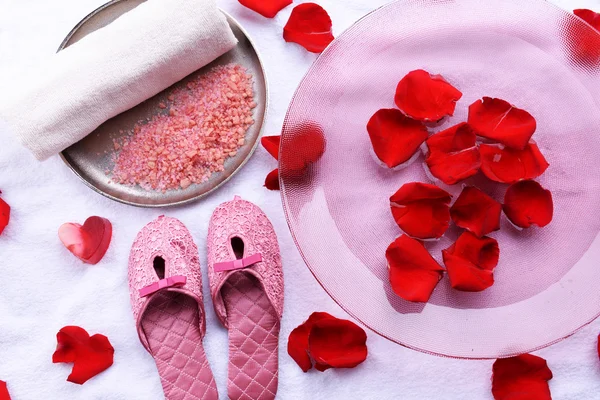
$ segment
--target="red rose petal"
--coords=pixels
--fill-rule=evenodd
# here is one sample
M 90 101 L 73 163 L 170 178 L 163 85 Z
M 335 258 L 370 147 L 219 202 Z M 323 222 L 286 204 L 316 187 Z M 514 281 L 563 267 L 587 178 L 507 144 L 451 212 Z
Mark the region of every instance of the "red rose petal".
M 573 11 L 574 14 L 585 21 L 589 24 L 595 29 L 600 31 L 600 14 L 588 9 L 577 9 Z
M 10 394 L 9 394 L 6 382 L 0 380 L 0 400 L 11 400 Z
M 499 257 L 499 248 L 496 240 L 488 237 L 479 238 L 470 232 L 464 232 L 452 246 L 442 251 L 447 273 L 452 287 L 457 290 L 471 292 L 480 292 L 493 285 L 494 281 L 493 275 L 493 271 L 497 265 Z
M 390 168 L 393 168 L 410 160 L 428 136 L 427 128 L 420 122 L 412 119 L 406 116 L 400 111 L 396 109 L 381 109 L 372 116 L 367 125 L 367 129 L 374 151 L 378 158 Z
M 567 20 L 567 26 L 561 31 L 565 41 L 567 55 L 570 55 L 571 61 L 578 65 L 588 68 L 596 68 L 600 63 L 600 40 L 596 32 L 592 32 L 590 28 L 584 24 L 578 23 L 575 18 Z M 599 14 L 587 9 L 574 10 L 574 14 L 589 24 L 595 31 L 599 31 Z
M 4 200 L 0 199 L 0 233 L 1 235 L 8 224 L 10 220 L 10 213 L 11 209 L 10 207 Z
M 416 70 L 408 73 L 399 83 L 396 90 L 395 99 L 395 103 L 404 113 L 413 118 L 420 121 L 437 121 L 448 115 L 453 115 L 457 101 L 462 97 L 462 93 L 450 84 L 440 75 L 432 75 L 426 71 L 422 70 Z
M 279 170 L 280 169 L 276 168 L 267 175 L 264 186 L 268 189 L 271 190 L 280 190 L 279 175 Z
M 427 302 L 436 286 L 443 275 L 444 270 L 433 258 L 426 249 L 422 243 L 403 234 L 393 242 L 388 248 L 386 252 L 386 257 L 389 267 L 389 275 L 391 287 L 396 294 L 407 301 L 416 302 Z
M 512 184 L 507 190 L 505 196 L 503 209 L 506 215 L 513 224 L 522 228 L 528 228 L 533 225 L 543 227 L 547 225 L 552 221 L 553 215 L 553 202 L 551 192 L 543 188 L 538 182 L 527 180 Z
M 530 354 L 524 354 L 519 356 L 503 359 L 497 359 L 493 365 L 492 392 L 495 400 L 551 400 L 551 395 L 548 382 L 553 376 L 544 359 Z
M 308 352 L 309 346 L 309 335 L 314 324 L 318 321 L 329 318 L 333 319 L 336 317 L 324 312 L 315 312 L 310 315 L 307 321 L 306 321 L 291 332 L 288 339 L 288 353 L 305 373 L 312 368 L 312 361 Z
M 439 238 L 445 233 L 449 226 L 450 217 L 449 206 L 452 197 L 445 191 L 437 186 L 416 182 L 404 184 L 395 194 L 390 197 L 391 208 L 392 214 L 397 224 L 406 234 L 416 238 L 423 239 Z
M 488 178 L 494 181 L 504 183 L 513 183 L 522 180 L 538 178 L 550 166 L 533 140 L 522 150 L 517 150 L 503 147 L 502 145 L 494 145 L 484 144 L 480 145 L 481 163 L 481 170 Z
M 469 107 L 469 112 L 468 123 L 475 130 L 478 135 L 501 143 L 509 147 L 522 150 L 526 147 L 530 140 L 536 129 L 536 121 L 534 117 L 526 111 L 515 107 L 504 100 L 495 98 L 484 97 L 483 100 L 478 100 Z
M 291 4 L 292 4 L 293 0 L 238 0 L 242 5 L 268 18 L 272 18 L 276 16 L 279 11 L 284 8 Z
M 279 152 L 280 142 L 281 136 L 279 135 L 277 136 L 266 136 L 262 137 L 261 142 L 262 145 L 267 151 L 270 154 L 277 160 L 279 159 Z
M 326 142 L 322 128 L 318 125 L 311 122 L 297 125 L 290 129 L 291 132 L 289 140 L 289 148 L 294 149 L 279 156 L 282 158 L 281 163 L 285 168 L 285 173 L 295 177 L 302 176 L 308 166 L 318 161 L 325 152 Z
M 285 41 L 298 43 L 312 53 L 321 53 L 334 39 L 332 32 L 332 22 L 330 17 L 326 11 L 320 6 L 314 3 L 303 3 L 294 8 L 287 23 L 284 28 L 283 35 Z
M 476 174 L 481 165 L 479 151 L 476 145 L 476 135 L 467 123 L 461 123 L 443 131 L 433 135 L 426 141 L 429 151 L 426 161 L 428 167 L 432 175 L 448 185 L 452 185 L 458 182 Z
M 481 237 L 500 229 L 500 218 L 502 210 L 502 205 L 491 197 L 474 187 L 465 187 L 456 201 L 450 209 L 450 216 L 457 226 L 468 230 L 478 236 Z
M 353 368 L 365 361 L 368 353 L 366 344 L 367 336 L 365 331 L 353 322 L 336 318 L 322 318 L 314 323 L 308 338 L 308 346 L 309 352 L 316 363 L 316 369 L 323 371 L 328 367 L 337 368 Z
M 598 337 L 597 350 L 599 358 L 600 358 L 600 334 Z
M 76 223 L 66 223 L 61 226 L 58 233 L 61 241 L 69 251 L 85 263 L 92 264 L 98 263 L 104 256 L 110 244 L 112 233 L 112 225 L 108 219 L 94 216 L 87 219 L 83 226 Z
M 53 363 L 73 363 L 73 369 L 67 380 L 74 383 L 81 384 L 107 369 L 113 364 L 114 350 L 107 337 L 100 334 L 96 334 L 90 337 L 88 333 L 82 328 L 75 326 L 68 326 L 61 329 L 57 334 L 57 348 L 52 358 Z

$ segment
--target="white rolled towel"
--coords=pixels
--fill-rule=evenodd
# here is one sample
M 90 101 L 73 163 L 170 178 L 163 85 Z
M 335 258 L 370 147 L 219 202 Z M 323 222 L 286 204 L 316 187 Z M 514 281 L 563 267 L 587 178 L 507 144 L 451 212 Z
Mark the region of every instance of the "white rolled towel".
M 148 0 L 105 27 L 94 32 L 39 65 L 33 76 L 21 81 L 15 76 L 17 89 L 12 96 L 0 96 L 0 119 L 4 120 L 11 132 L 40 160 L 46 159 L 82 139 L 107 120 L 143 102 L 232 49 L 237 42 L 224 16 L 218 9 L 214 0 Z

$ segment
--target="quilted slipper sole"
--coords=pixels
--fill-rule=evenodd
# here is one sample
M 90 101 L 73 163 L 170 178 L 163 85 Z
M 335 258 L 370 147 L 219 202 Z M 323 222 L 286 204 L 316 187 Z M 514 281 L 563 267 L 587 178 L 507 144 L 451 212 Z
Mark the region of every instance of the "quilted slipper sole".
M 141 324 L 158 369 L 166 400 L 210 400 L 219 399 L 215 381 L 202 345 L 202 337 L 199 326 L 198 305 L 194 299 L 182 293 L 168 291 L 153 295 L 144 313 Z
M 231 400 L 270 400 L 275 399 L 278 382 L 278 339 L 280 328 L 280 321 L 262 286 L 255 277 L 244 272 L 240 271 L 231 275 L 222 287 L 221 292 L 226 309 L 229 328 L 229 351 L 228 394 Z

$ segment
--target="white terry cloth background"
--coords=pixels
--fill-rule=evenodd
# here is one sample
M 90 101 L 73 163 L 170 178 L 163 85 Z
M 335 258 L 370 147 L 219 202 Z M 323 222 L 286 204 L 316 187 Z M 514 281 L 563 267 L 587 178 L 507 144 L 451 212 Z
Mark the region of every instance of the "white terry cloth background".
M 50 57 L 27 74 L 19 73 L 20 79 L 14 79 L 13 75 L 6 75 L 9 96 L 0 96 L 0 115 L 25 146 L 40 160 L 46 159 L 85 137 L 105 121 L 133 107 L 163 90 L 230 50 L 237 42 L 223 14 L 219 12 L 215 0 L 149 0 L 114 21 L 106 27 L 92 33 L 66 49 Z M 37 2 L 26 2 L 32 7 Z M 60 2 L 53 2 L 60 9 Z M 51 21 L 53 14 L 47 14 Z
M 159 400 L 163 398 L 159 378 L 153 361 L 138 341 L 130 308 L 126 274 L 129 249 L 136 234 L 143 225 L 162 213 L 181 219 L 190 229 L 200 248 L 200 258 L 205 268 L 207 222 L 212 211 L 218 204 L 238 194 L 262 207 L 274 224 L 281 245 L 286 283 L 284 315 L 281 336 L 279 400 L 357 399 L 364 400 L 492 399 L 490 378 L 493 361 L 471 361 L 447 359 L 415 352 L 392 343 L 368 330 L 369 357 L 365 363 L 352 370 L 302 373 L 286 353 L 287 337 L 292 329 L 305 320 L 312 311 L 326 311 L 343 318 L 349 318 L 328 296 L 315 280 L 303 262 L 293 242 L 285 221 L 278 192 L 270 192 L 262 187 L 265 175 L 277 164 L 263 149 L 259 149 L 243 170 L 218 192 L 202 201 L 188 206 L 164 210 L 137 209 L 113 202 L 93 192 L 78 181 L 57 156 L 41 164 L 4 132 L 0 146 L 0 188 L 3 198 L 13 206 L 12 222 L 0 238 L 0 379 L 8 382 L 14 400 Z M 103 0 L 0 0 L 0 75 L 18 74 L 24 66 L 51 54 L 73 26 L 90 11 L 102 4 Z M 316 57 L 298 46 L 283 42 L 282 29 L 292 9 L 286 8 L 274 20 L 268 20 L 244 8 L 235 0 L 220 0 L 218 4 L 242 23 L 252 36 L 264 58 L 270 83 L 271 99 L 265 134 L 278 134 L 287 106 L 299 81 Z M 598 320 L 571 337 L 551 347 L 535 353 L 547 359 L 555 377 L 549 382 L 555 400 L 600 399 L 600 367 L 596 347 L 600 324 Z M 116 349 L 114 366 L 81 386 L 66 382 L 71 365 L 50 363 L 56 343 L 55 334 L 63 325 L 78 324 L 90 332 L 106 334 Z M 82 221 L 91 214 L 110 218 L 114 226 L 113 240 L 105 258 L 96 266 L 84 265 L 67 251 L 58 240 L 57 228 L 66 221 Z M 227 333 L 218 323 L 207 295 L 205 299 L 208 328 L 204 343 L 222 398 L 226 399 L 227 365 Z M 334 22 L 334 30 L 337 35 L 369 11 L 384 4 L 387 0 L 315 0 L 328 10 Z M 600 0 L 553 0 L 567 9 L 582 7 L 600 10 Z M 0 96 L 10 98 L 13 94 L 0 87 Z M 205 294 L 208 290 L 206 275 L 203 270 Z

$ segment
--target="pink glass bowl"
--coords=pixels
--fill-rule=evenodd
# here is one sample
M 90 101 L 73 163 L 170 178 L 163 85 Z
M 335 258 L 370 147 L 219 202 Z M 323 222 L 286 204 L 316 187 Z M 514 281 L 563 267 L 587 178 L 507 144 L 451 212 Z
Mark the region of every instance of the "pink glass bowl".
M 313 65 L 293 98 L 283 127 L 280 170 L 283 203 L 291 232 L 306 263 L 322 286 L 346 311 L 379 334 L 402 345 L 425 352 L 459 358 L 489 358 L 506 357 L 539 349 L 565 338 L 600 315 L 600 169 L 597 164 L 600 159 L 600 35 L 583 21 L 543 0 L 406 0 L 392 3 L 366 16 L 333 42 Z M 555 218 L 547 228 L 517 231 L 505 219 L 499 232 L 492 234 L 499 241 L 501 253 L 494 286 L 482 293 L 465 293 L 452 290 L 446 277 L 440 282 L 428 304 L 412 304 L 394 295 L 388 282 L 385 249 L 401 232 L 391 217 L 388 198 L 404 183 L 414 181 L 430 182 L 422 167 L 423 157 L 403 171 L 392 171 L 382 168 L 373 158 L 365 125 L 375 110 L 392 107 L 396 84 L 409 71 L 420 68 L 442 75 L 464 93 L 454 117 L 431 130 L 435 132 L 466 120 L 468 105 L 484 96 L 503 98 L 535 115 L 539 127 L 534 137 L 551 166 L 538 181 L 554 194 Z M 299 177 L 294 159 L 299 150 L 297 137 L 304 134 L 318 125 L 327 139 L 324 154 Z M 433 256 L 441 263 L 441 250 L 449 246 L 461 232 L 454 226 L 440 241 L 425 243 Z M 501 201 L 507 186 L 491 183 L 479 175 L 464 182 L 478 186 Z M 446 187 L 456 198 L 463 186 Z

